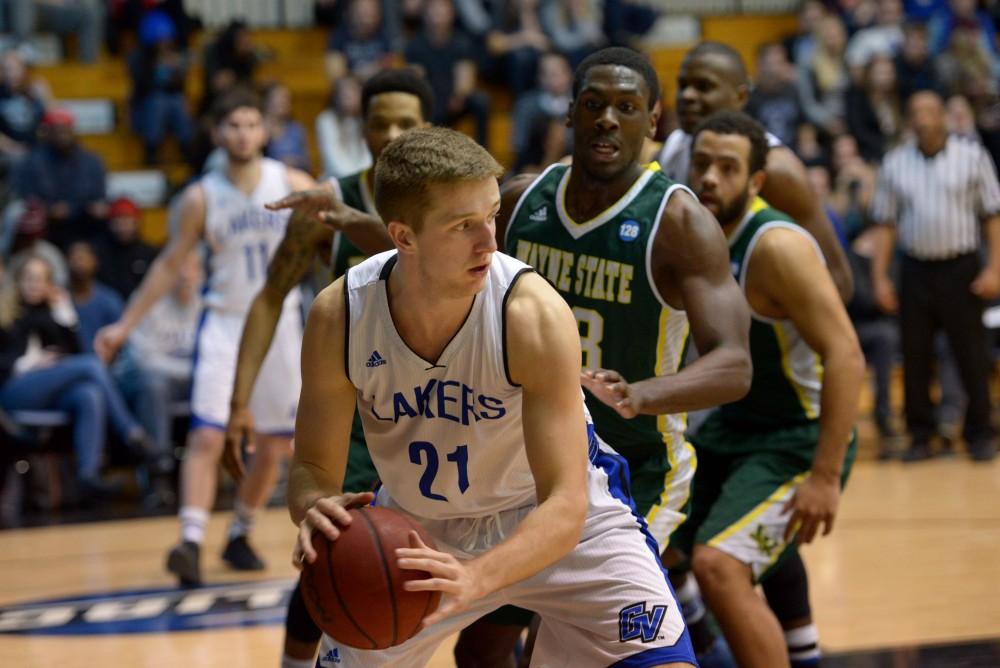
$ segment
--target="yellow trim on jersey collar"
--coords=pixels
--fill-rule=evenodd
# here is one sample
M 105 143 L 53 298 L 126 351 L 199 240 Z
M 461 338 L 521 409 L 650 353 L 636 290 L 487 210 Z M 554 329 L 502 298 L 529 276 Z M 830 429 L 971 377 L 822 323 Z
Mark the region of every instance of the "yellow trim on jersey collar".
M 565 205 L 565 197 L 572 167 L 566 169 L 559 181 L 555 198 L 558 217 L 573 237 L 577 238 L 608 221 L 623 211 L 642 190 L 655 173 L 660 172 L 661 168 L 658 162 L 654 161 L 645 165 L 642 173 L 622 196 L 616 202 L 593 218 L 583 222 L 577 222 L 569 214 Z

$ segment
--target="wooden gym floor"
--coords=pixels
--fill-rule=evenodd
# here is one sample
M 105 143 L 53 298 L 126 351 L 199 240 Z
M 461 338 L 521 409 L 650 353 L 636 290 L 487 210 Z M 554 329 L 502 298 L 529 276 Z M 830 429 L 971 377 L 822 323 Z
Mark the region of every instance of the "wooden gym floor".
M 198 601 L 188 595 L 185 611 L 200 607 L 213 613 L 198 622 L 211 630 L 129 633 L 129 615 L 155 617 L 154 629 L 183 628 L 169 613 L 180 613 L 171 579 L 162 569 L 164 553 L 177 537 L 176 519 L 168 517 L 0 532 L 0 666 L 29 668 L 65 665 L 131 666 L 201 666 L 232 665 L 276 668 L 281 646 L 281 601 L 294 572 L 288 561 L 294 532 L 285 512 L 275 508 L 262 517 L 254 539 L 269 563 L 269 570 L 257 578 L 225 571 L 218 557 L 227 514 L 213 515 L 203 559 L 207 583 L 257 582 L 256 599 L 244 590 L 221 589 L 227 604 Z M 1000 460 L 980 466 L 958 458 L 911 465 L 860 461 L 855 468 L 834 534 L 803 551 L 809 568 L 814 606 L 825 651 L 831 654 L 887 648 L 1000 639 Z M 102 609 L 91 601 L 74 612 L 90 623 L 88 635 L 9 634 L 25 617 L 10 606 L 83 595 L 97 597 L 124 591 L 161 588 L 174 598 L 160 615 L 154 599 L 152 610 L 105 602 Z M 915 649 L 896 653 L 883 664 L 866 659 L 835 664 L 839 666 L 1000 666 L 1000 643 L 981 645 L 979 663 L 947 659 L 921 661 Z M 435 668 L 451 667 L 450 644 L 439 651 L 431 665 Z M 101 627 L 100 620 L 118 620 L 118 627 Z

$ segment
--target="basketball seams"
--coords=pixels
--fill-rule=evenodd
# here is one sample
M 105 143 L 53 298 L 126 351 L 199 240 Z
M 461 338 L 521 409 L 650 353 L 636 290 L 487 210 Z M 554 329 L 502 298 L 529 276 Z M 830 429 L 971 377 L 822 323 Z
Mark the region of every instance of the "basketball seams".
M 376 529 L 366 509 L 363 508 L 358 510 L 358 516 L 362 517 L 378 548 L 378 554 L 387 587 L 391 609 L 392 629 L 392 633 L 390 646 L 395 646 L 397 643 L 398 627 L 398 613 L 395 593 L 394 580 L 391 575 L 385 554 L 385 550 L 379 533 Z
M 361 626 L 356 619 L 352 616 L 348 606 L 344 602 L 341 596 L 334 571 L 332 562 L 333 544 L 327 551 L 326 565 L 329 573 L 329 578 L 339 605 L 345 616 L 364 638 L 366 638 L 371 644 L 371 649 L 379 649 L 379 645 Z

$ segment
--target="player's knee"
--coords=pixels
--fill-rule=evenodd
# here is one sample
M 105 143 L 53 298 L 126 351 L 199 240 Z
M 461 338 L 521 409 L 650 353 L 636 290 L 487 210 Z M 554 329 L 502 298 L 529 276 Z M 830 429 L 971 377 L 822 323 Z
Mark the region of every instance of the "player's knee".
M 715 548 L 703 545 L 695 546 L 691 562 L 692 569 L 702 589 L 706 589 L 729 586 L 734 583 L 742 581 L 748 582 L 750 578 L 749 568 L 731 556 Z
M 261 462 L 270 465 L 276 465 L 292 454 L 291 440 L 283 437 L 265 436 L 257 436 L 257 447 L 255 453 L 255 458 L 260 458 Z
M 190 456 L 220 459 L 223 451 L 224 443 L 224 436 L 222 432 L 214 428 L 200 427 L 191 432 L 188 439 L 185 456 Z

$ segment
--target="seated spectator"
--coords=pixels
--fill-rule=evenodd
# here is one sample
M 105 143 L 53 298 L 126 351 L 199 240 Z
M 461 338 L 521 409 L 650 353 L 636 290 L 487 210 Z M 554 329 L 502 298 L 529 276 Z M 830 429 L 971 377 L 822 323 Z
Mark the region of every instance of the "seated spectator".
M 978 26 L 970 21 L 962 20 L 957 22 L 950 34 L 950 41 L 947 49 L 936 57 L 937 74 L 938 80 L 944 83 L 948 95 L 960 94 L 972 99 L 985 96 L 994 96 L 997 92 L 997 64 L 988 50 L 984 48 L 978 36 Z
M 116 374 L 140 421 L 150 434 L 157 453 L 157 476 L 147 490 L 146 506 L 161 506 L 169 504 L 172 493 L 159 479 L 174 468 L 172 435 L 173 405 L 189 399 L 197 326 L 203 308 L 200 293 L 203 278 L 202 259 L 199 251 L 194 251 L 181 267 L 172 291 L 167 297 L 157 302 L 130 337 L 126 348 L 115 364 Z
M 200 106 L 200 114 L 209 112 L 217 100 L 236 87 L 253 88 L 258 65 L 267 58 L 267 54 L 254 44 L 251 32 L 244 22 L 235 19 L 227 25 L 214 41 L 208 43 L 204 50 L 203 59 L 204 76 L 203 99 Z
M 106 199 L 106 176 L 103 162 L 98 155 L 80 146 L 75 135 L 73 115 L 65 110 L 57 109 L 46 112 L 42 119 L 39 145 L 32 149 L 19 169 L 15 189 L 19 197 L 36 199 L 45 204 L 49 239 L 62 249 L 67 248 L 70 242 L 79 238 L 92 238 L 103 231 L 108 210 Z
M 744 111 L 757 119 L 770 133 L 778 137 L 786 146 L 794 146 L 796 129 L 804 120 L 803 113 L 795 83 L 795 71 L 788 59 L 784 47 L 778 42 L 763 44 L 758 51 L 756 80 Z
M 903 41 L 903 31 L 900 24 L 903 17 L 901 0 L 878 0 L 875 24 L 854 34 L 848 42 L 844 57 L 854 81 L 858 82 L 862 75 L 862 71 L 875 56 L 893 57 L 898 53 Z
M 829 201 L 839 219 L 843 221 L 843 239 L 853 239 L 868 223 L 868 212 L 874 193 L 876 182 L 876 170 L 863 160 L 859 152 L 858 143 L 853 136 L 846 134 L 835 138 L 832 147 L 831 163 L 833 178 L 833 187 Z
M 1000 75 L 995 68 L 1000 58 L 1000 47 L 997 43 L 997 33 L 996 28 L 988 12 L 980 8 L 978 0 L 948 0 L 947 6 L 934 12 L 928 24 L 930 52 L 936 56 L 944 52 L 951 45 L 953 31 L 961 25 L 974 32 L 973 40 L 983 49 L 994 68 L 994 73 Z
M 254 90 L 257 70 L 260 64 L 269 57 L 268 52 L 254 44 L 249 28 L 241 20 L 234 20 L 223 29 L 216 39 L 205 46 L 203 53 L 203 81 L 202 96 L 196 112 L 196 132 L 193 151 L 192 168 L 197 172 L 201 171 L 208 157 L 214 151 L 212 110 L 217 100 L 224 98 L 235 89 Z
M 543 31 L 539 14 L 539 0 L 498 0 L 493 3 L 494 9 L 493 27 L 486 39 L 488 53 L 493 62 L 492 68 L 495 75 L 503 72 L 500 76 L 512 90 L 515 98 L 532 87 L 536 80 L 536 67 L 540 55 L 551 48 L 550 40 Z
M 79 319 L 78 332 L 82 350 L 88 353 L 93 352 L 93 341 L 97 331 L 101 328 L 117 321 L 124 309 L 123 300 L 115 291 L 97 281 L 98 259 L 91 243 L 85 240 L 78 240 L 71 244 L 67 253 L 67 260 L 70 278 L 70 295 Z
M 376 72 L 392 65 L 396 57 L 394 50 L 399 38 L 391 34 L 383 20 L 383 11 L 379 0 L 349 0 L 346 19 L 334 32 L 329 42 L 325 62 L 327 75 L 332 84 L 347 73 L 355 75 L 363 82 Z
M 35 144 L 37 131 L 44 113 L 48 91 L 42 82 L 32 81 L 29 77 L 27 67 L 23 59 L 16 50 L 11 49 L 4 53 L 0 65 L 0 185 L 0 201 L 5 200 L 6 186 L 14 165 L 27 154 L 28 150 Z
M 111 203 L 109 209 L 108 235 L 94 241 L 98 259 L 98 280 L 116 291 L 123 300 L 128 298 L 139 284 L 158 253 L 156 248 L 142 241 L 139 237 L 139 226 L 140 208 L 128 198 L 119 198 Z
M 264 116 L 269 138 L 265 151 L 266 156 L 305 171 L 310 171 L 310 165 L 306 135 L 303 126 L 291 117 L 291 94 L 286 85 L 279 83 L 272 83 L 264 89 Z
M 607 41 L 602 28 L 601 6 L 593 0 L 542 0 L 539 14 L 542 28 L 552 41 L 553 48 L 568 58 L 573 69 L 587 56 L 606 45 Z
M 796 131 L 795 141 L 794 145 L 796 153 L 805 164 L 825 164 L 826 158 L 824 147 L 820 140 L 819 132 L 816 127 L 811 124 L 806 122 L 799 125 Z
M 52 32 L 58 34 L 62 40 L 65 48 L 66 39 L 72 35 L 76 36 L 78 45 L 78 59 L 86 64 L 95 62 L 103 39 L 104 15 L 105 4 L 99 0 L 11 0 L 5 3 L 14 37 L 20 42 L 26 41 L 36 32 Z
M 472 47 L 468 38 L 455 30 L 455 12 L 453 0 L 427 0 L 425 8 L 424 30 L 412 40 L 405 50 L 406 60 L 421 69 L 435 95 L 435 124 L 449 125 L 470 114 L 476 121 L 476 140 L 483 146 L 487 146 L 490 100 L 486 93 L 476 89 L 477 68 Z
M 542 57 L 539 66 L 538 88 L 523 95 L 515 103 L 513 114 L 513 146 L 515 157 L 514 172 L 521 172 L 548 165 L 571 153 L 571 135 L 566 131 L 565 122 L 572 96 L 572 71 L 566 58 L 559 54 L 550 52 Z
M 372 158 L 363 134 L 363 120 L 361 114 L 361 84 L 355 77 L 348 75 L 342 77 L 334 84 L 330 107 L 321 112 L 317 117 L 315 123 L 316 139 L 321 159 L 323 176 L 339 178 L 356 173 L 371 166 Z
M 843 22 L 848 35 L 852 35 L 871 26 L 875 25 L 878 11 L 876 0 L 836 0 L 833 5 Z
M 77 317 L 68 295 L 54 284 L 49 264 L 39 256 L 29 254 L 11 261 L 12 279 L 4 283 L 0 306 L 0 407 L 7 411 L 26 410 L 60 410 L 69 412 L 73 420 L 73 440 L 78 481 L 82 498 L 92 500 L 113 492 L 116 488 L 99 477 L 106 440 L 105 423 L 135 452 L 144 455 L 149 451 L 148 437 L 130 413 L 103 364 L 92 354 L 81 354 L 77 331 Z
M 845 102 L 844 97 L 850 81 L 844 61 L 844 51 L 846 36 L 844 25 L 839 18 L 833 15 L 827 15 L 817 24 L 816 45 L 811 59 L 797 64 L 797 78 L 800 100 L 807 120 L 830 137 L 844 133 Z
M 815 43 L 815 36 L 817 25 L 827 13 L 826 7 L 821 0 L 806 0 L 800 7 L 797 16 L 797 22 L 796 33 L 784 40 L 783 45 L 792 63 L 806 62 L 811 59 Z
M 200 20 L 189 15 L 185 9 L 183 0 L 111 0 L 108 4 L 108 13 L 105 31 L 105 40 L 109 51 L 116 56 L 121 54 L 123 38 L 127 32 L 138 36 L 140 29 L 140 25 L 145 14 L 150 11 L 162 12 L 170 18 L 176 29 L 175 43 L 183 51 L 187 50 L 191 34 L 200 26 Z
M 967 98 L 959 94 L 946 99 L 946 120 L 948 132 L 955 135 L 977 141 L 981 141 L 977 127 L 975 113 Z
M 47 226 L 44 205 L 36 200 L 17 200 L 7 207 L 4 215 L 11 217 L 10 221 L 4 221 L 6 225 L 10 224 L 13 228 L 9 245 L 3 249 L 6 256 L 34 254 L 40 256 L 49 264 L 53 274 L 53 281 L 59 288 L 66 289 L 69 283 L 68 269 L 65 258 L 59 248 L 46 240 Z
M 132 82 L 131 107 L 132 127 L 143 141 L 145 165 L 157 165 L 157 153 L 167 133 L 171 133 L 180 146 L 182 154 L 190 158 L 194 131 L 185 96 L 185 88 L 188 66 L 186 55 L 179 50 L 175 44 L 176 30 L 172 21 L 165 13 L 155 11 L 145 15 L 139 27 L 139 47 L 129 55 L 128 68 Z
M 852 85 L 847 94 L 847 128 L 857 141 L 862 158 L 869 162 L 880 162 L 885 153 L 898 139 L 902 130 L 903 119 L 896 84 L 896 74 L 892 59 L 886 55 L 876 55 L 865 68 L 861 84 Z
M 900 51 L 894 58 L 900 107 L 904 105 L 913 93 L 922 90 L 940 90 L 934 63 L 929 52 L 926 25 L 921 23 L 909 22 L 903 26 L 903 41 Z

